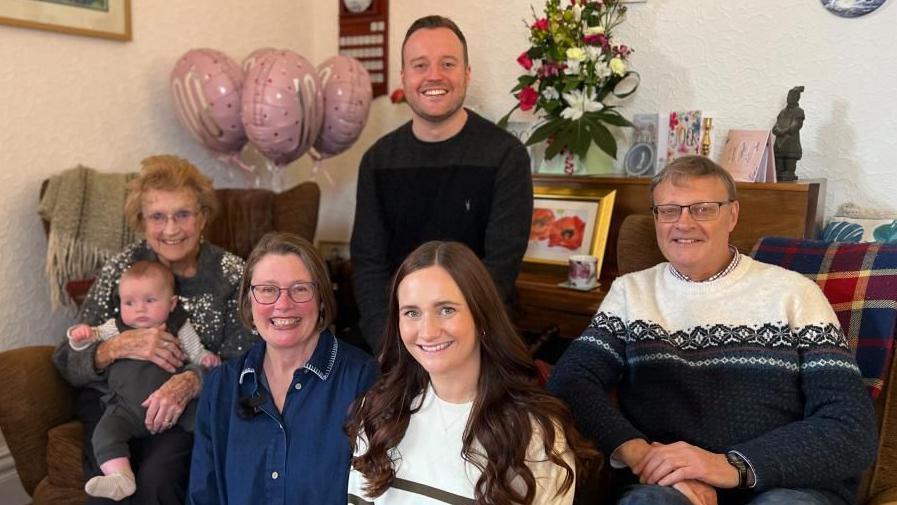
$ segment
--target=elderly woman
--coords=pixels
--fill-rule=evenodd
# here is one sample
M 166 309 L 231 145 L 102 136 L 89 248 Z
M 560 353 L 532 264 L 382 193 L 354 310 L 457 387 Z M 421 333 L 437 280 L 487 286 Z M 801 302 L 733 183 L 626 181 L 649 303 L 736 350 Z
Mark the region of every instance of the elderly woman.
M 78 315 L 79 322 L 95 326 L 118 315 L 117 286 L 122 273 L 139 260 L 153 260 L 163 263 L 173 272 L 180 304 L 186 311 L 205 347 L 226 359 L 240 354 L 256 340 L 236 319 L 238 286 L 244 262 L 236 256 L 203 241 L 202 233 L 217 207 L 211 181 L 189 162 L 174 156 L 162 155 L 143 159 L 141 172 L 129 185 L 125 213 L 130 226 L 144 234 L 145 240 L 130 245 L 106 263 L 97 277 Z M 173 376 L 147 398 L 145 423 L 152 436 L 132 441 L 131 450 L 138 491 L 124 503 L 181 504 L 185 497 L 193 435 L 174 426 L 188 402 L 200 393 L 202 379 L 198 371 L 189 369 Z M 56 367 L 70 383 L 81 388 L 75 402 L 76 415 L 85 423 L 85 475 L 91 477 L 100 474 L 90 443 L 93 430 L 102 413 L 101 394 L 105 392 L 105 369 L 115 361 L 125 359 L 150 361 L 173 374 L 181 368 L 185 357 L 176 337 L 163 328 L 129 330 L 81 351 L 75 351 L 64 341 L 53 354 Z M 89 503 L 109 503 L 99 499 Z
M 337 504 L 344 500 L 351 454 L 349 442 L 342 430 L 350 404 L 375 380 L 376 364 L 364 352 L 336 339 L 328 328 L 334 318 L 335 300 L 324 262 L 309 242 L 295 235 L 271 233 L 263 237 L 249 257 L 240 288 L 240 318 L 263 338 L 245 356 L 210 371 L 198 407 L 189 494 L 191 504 L 246 503 L 286 504 L 293 503 Z
M 600 456 L 576 431 L 568 408 L 537 385 L 537 370 L 505 311 L 503 302 L 484 265 L 470 249 L 457 242 L 428 242 L 416 249 L 399 267 L 391 288 L 383 350 L 379 357 L 381 377 L 361 401 L 357 402 L 347 430 L 354 443 L 355 455 L 348 488 L 348 502 L 369 504 L 470 503 L 489 505 L 572 504 L 576 470 L 581 472 Z

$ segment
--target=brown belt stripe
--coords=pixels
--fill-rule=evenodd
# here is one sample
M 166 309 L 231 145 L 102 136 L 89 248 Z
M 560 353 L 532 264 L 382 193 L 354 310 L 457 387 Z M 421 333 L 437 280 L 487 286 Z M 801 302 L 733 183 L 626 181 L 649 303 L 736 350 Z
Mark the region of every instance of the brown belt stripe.
M 467 498 L 436 488 L 419 483 L 410 481 L 403 479 L 395 478 L 390 487 L 400 490 L 420 495 L 451 505 L 474 505 L 474 500 Z M 353 494 L 348 494 L 348 503 L 352 505 L 373 505 L 373 503 L 365 500 Z

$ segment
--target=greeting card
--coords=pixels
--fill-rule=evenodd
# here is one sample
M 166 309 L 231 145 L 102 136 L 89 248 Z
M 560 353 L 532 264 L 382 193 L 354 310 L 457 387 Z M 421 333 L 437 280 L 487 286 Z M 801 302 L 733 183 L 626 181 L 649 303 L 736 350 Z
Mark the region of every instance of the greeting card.
M 773 146 L 773 136 L 769 130 L 730 130 L 720 159 L 720 165 L 730 172 L 735 181 L 760 182 L 776 182 Z
M 623 165 L 627 174 L 634 176 L 652 176 L 665 166 L 667 153 L 667 123 L 666 118 L 657 113 L 647 113 L 645 114 L 635 114 L 633 118 L 632 143 L 623 161 Z
M 679 157 L 687 155 L 696 155 L 700 153 L 702 116 L 701 111 L 682 111 L 680 112 L 671 112 L 669 118 L 668 142 L 667 155 L 667 162 L 671 161 Z

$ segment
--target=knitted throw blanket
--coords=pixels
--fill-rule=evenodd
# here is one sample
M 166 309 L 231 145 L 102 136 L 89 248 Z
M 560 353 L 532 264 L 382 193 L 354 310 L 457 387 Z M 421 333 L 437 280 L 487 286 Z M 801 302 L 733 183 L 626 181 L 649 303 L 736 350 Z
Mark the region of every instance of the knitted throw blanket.
M 94 275 L 111 256 L 119 252 L 128 244 L 137 239 L 128 226 L 122 210 L 127 192 L 127 182 L 136 176 L 132 173 L 102 173 L 79 165 L 51 178 L 38 207 L 38 214 L 50 223 L 46 264 L 46 272 L 50 285 L 52 307 L 72 306 L 73 302 L 63 287 L 70 281 L 88 278 Z

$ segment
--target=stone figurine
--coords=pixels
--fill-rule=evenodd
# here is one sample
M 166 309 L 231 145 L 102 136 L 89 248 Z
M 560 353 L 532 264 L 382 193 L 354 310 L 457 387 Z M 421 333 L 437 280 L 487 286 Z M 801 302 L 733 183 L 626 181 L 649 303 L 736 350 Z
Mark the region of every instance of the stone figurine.
M 781 110 L 772 129 L 775 139 L 774 145 L 777 181 L 792 181 L 797 180 L 796 169 L 797 160 L 801 159 L 802 151 L 799 133 L 805 118 L 805 114 L 798 104 L 801 93 L 805 90 L 804 86 L 797 86 L 790 89 L 787 95 L 787 106 Z

